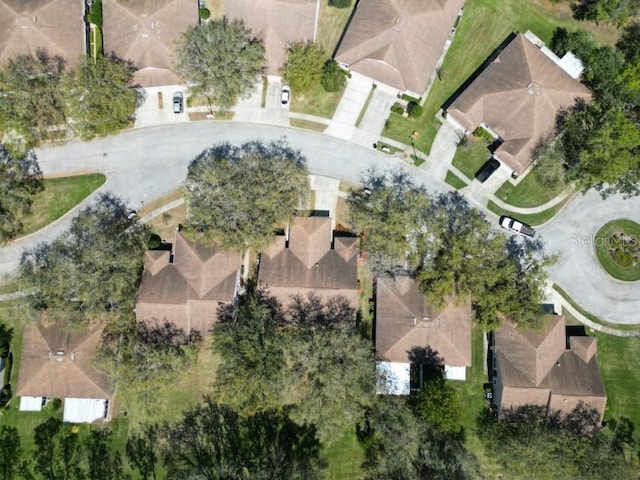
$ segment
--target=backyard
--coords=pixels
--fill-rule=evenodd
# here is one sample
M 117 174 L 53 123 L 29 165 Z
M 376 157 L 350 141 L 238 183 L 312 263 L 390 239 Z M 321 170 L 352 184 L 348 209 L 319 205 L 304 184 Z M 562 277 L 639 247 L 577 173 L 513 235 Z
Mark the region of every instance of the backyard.
M 469 0 L 466 4 L 464 13 L 442 67 L 425 103 L 423 115 L 415 120 L 392 114 L 382 135 L 405 143 L 410 134 L 415 130 L 419 132 L 414 145 L 420 150 L 428 154 L 439 124 L 434 117 L 446 100 L 450 98 L 453 94 L 489 56 L 498 45 L 513 31 L 525 32 L 529 29 L 545 42 L 549 42 L 556 27 L 584 28 L 593 32 L 601 41 L 612 44 L 616 41 L 619 33 L 616 28 L 604 25 L 597 26 L 590 23 L 573 20 L 568 5 L 544 0 L 540 2 L 529 0 Z

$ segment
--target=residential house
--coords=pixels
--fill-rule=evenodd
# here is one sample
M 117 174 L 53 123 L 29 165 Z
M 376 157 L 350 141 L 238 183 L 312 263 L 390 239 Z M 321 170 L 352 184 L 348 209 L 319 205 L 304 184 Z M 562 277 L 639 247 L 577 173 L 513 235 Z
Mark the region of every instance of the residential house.
M 348 68 L 400 91 L 418 96 L 422 95 L 439 62 L 449 38 L 456 20 L 464 4 L 464 0 L 368 0 L 359 2 L 335 55 L 336 60 Z
M 0 0 L 0 64 L 4 64 L 8 60 L 19 55 L 35 55 L 38 48 L 46 49 L 50 55 L 58 55 L 66 59 L 70 65 L 74 65 L 80 57 L 86 54 L 86 30 L 84 18 L 84 0 Z
M 436 309 L 426 299 L 414 278 L 407 276 L 397 276 L 392 278 L 379 277 L 376 282 L 375 295 L 375 331 L 374 336 L 378 370 L 380 379 L 379 393 L 401 394 L 405 395 L 410 393 L 410 375 L 411 365 L 421 350 L 436 354 L 444 368 L 445 377 L 454 380 L 466 380 L 466 368 L 472 365 L 471 340 L 472 315 L 470 300 L 457 304 L 451 301 L 442 309 Z
M 198 2 L 193 0 L 103 0 L 103 32 L 105 52 L 114 52 L 121 58 L 133 61 L 138 69 L 134 77 L 134 83 L 147 87 L 180 84 L 181 80 L 173 70 L 175 46 L 182 33 L 190 27 L 199 24 Z
M 580 402 L 597 410 L 603 419 L 607 398 L 598 365 L 596 338 L 584 335 L 573 335 L 567 332 L 564 316 L 552 315 L 542 331 L 520 331 L 510 322 L 503 320 L 503 326 L 494 333 L 491 345 L 493 362 L 492 382 L 494 386 L 493 403 L 498 412 L 505 408 L 516 408 L 529 404 L 544 406 L 549 412 L 558 411 L 569 414 Z
M 94 364 L 96 351 L 102 335 L 103 325 L 95 325 L 89 328 L 68 330 L 58 324 L 46 325 L 38 324 L 26 328 L 23 335 L 16 394 L 20 399 L 20 411 L 40 411 L 47 401 L 54 398 L 63 400 L 64 406 L 63 420 L 67 422 L 82 423 L 90 423 L 109 419 L 109 406 L 114 391 L 107 375 L 96 368 Z
M 247 27 L 251 29 L 253 35 L 264 42 L 266 61 L 266 73 L 272 75 L 280 75 L 280 70 L 286 59 L 288 45 L 295 42 L 316 41 L 319 6 L 319 0 L 235 0 L 223 2 L 223 14 L 229 18 L 242 20 Z
M 145 253 L 143 274 L 136 306 L 136 317 L 138 321 L 171 322 L 188 333 L 195 329 L 203 334 L 211 330 L 217 319 L 217 310 L 221 304 L 233 302 L 237 295 L 240 282 L 240 268 L 242 261 L 240 253 L 225 250 L 216 245 L 207 246 L 189 239 L 178 231 L 171 250 L 150 250 Z
M 535 148 L 555 129 L 557 114 L 563 109 L 571 107 L 580 99 L 587 102 L 592 98 L 591 91 L 578 80 L 582 71 L 582 66 L 579 60 L 569 53 L 560 59 L 530 32 L 515 35 L 499 53 L 446 109 L 447 119 L 472 133 L 477 127 L 483 127 L 499 139 L 500 144 L 492 155 L 505 164 L 517 175 L 521 175 L 533 164 Z
M 269 292 L 285 305 L 289 304 L 292 296 L 298 295 L 305 296 L 311 292 L 324 299 L 339 295 L 346 297 L 355 309 L 358 304 L 358 290 L 357 269 L 358 239 L 352 235 L 344 236 L 332 230 L 331 218 L 327 217 L 312 216 L 296 218 L 282 235 L 277 235 L 275 241 L 261 252 L 258 279 L 259 286 L 268 288 Z

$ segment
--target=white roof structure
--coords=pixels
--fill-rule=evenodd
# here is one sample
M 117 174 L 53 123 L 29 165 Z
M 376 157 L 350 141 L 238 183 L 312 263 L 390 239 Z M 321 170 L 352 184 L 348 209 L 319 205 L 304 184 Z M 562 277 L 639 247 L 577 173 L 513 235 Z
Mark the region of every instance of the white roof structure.
M 41 411 L 42 407 L 43 397 L 21 396 L 20 398 L 20 402 L 19 411 Z
M 381 361 L 376 363 L 378 380 L 377 383 L 377 393 L 391 395 L 408 395 L 410 392 L 410 363 L 389 362 Z
M 447 380 L 455 380 L 466 381 L 466 367 L 462 366 L 454 366 L 444 365 L 444 375 Z
M 108 404 L 108 400 L 104 399 L 66 398 L 64 401 L 64 406 L 63 421 L 74 423 L 91 423 L 99 419 L 104 418 L 106 409 Z

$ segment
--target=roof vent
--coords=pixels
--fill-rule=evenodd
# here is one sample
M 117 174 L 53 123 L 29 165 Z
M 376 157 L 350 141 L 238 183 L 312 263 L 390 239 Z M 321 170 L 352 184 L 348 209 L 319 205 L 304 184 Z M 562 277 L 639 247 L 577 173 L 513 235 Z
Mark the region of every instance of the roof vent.
M 540 84 L 534 81 L 530 81 L 527 86 L 527 92 L 532 95 L 537 96 L 541 95 L 542 91 L 542 88 Z
M 417 324 L 417 319 L 416 317 L 412 317 L 412 322 L 413 326 L 416 326 Z
M 556 364 L 557 367 L 560 367 L 561 365 L 560 361 L 557 361 Z
M 393 27 L 392 27 L 394 31 L 401 31 L 405 28 L 407 21 L 406 22 L 406 17 L 405 15 L 401 13 L 395 18 Z

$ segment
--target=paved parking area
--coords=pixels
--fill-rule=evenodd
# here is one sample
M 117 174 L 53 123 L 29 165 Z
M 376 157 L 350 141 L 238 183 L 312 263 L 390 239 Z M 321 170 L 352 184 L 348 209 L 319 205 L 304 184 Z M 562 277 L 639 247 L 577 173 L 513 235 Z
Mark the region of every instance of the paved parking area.
M 326 129 L 324 133 L 346 140 L 351 140 L 356 129 L 355 125 L 362 109 L 370 92 L 373 83 L 371 79 L 356 73 L 352 71 L 352 76 L 348 81 L 347 86 L 332 118 L 330 126 Z
M 136 118 L 134 128 L 138 128 L 171 123 L 189 122 L 189 118 L 186 112 L 187 108 L 187 88 L 183 85 L 170 85 L 159 87 L 151 87 L 143 89 L 145 93 L 145 101 L 136 112 Z M 174 93 L 180 91 L 184 96 L 184 108 L 182 114 L 173 114 L 172 101 Z

